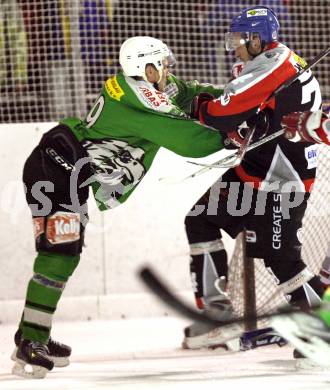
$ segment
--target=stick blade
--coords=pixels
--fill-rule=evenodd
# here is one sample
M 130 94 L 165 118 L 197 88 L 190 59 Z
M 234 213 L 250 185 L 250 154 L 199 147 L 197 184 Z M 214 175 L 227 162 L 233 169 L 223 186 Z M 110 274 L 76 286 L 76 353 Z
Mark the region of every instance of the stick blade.
M 218 326 L 222 323 L 220 321 L 213 318 L 200 313 L 194 309 L 190 307 L 180 300 L 180 299 L 170 292 L 169 288 L 165 285 L 155 273 L 155 272 L 148 267 L 143 267 L 139 272 L 140 278 L 147 288 L 151 291 L 163 301 L 166 305 L 174 310 L 179 314 L 183 316 L 187 317 L 194 321 L 196 321 L 210 325 Z

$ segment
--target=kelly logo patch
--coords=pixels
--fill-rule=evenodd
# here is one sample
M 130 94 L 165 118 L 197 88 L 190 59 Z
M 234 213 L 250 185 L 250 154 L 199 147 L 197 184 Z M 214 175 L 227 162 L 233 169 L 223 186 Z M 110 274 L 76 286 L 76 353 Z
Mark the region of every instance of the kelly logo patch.
M 47 240 L 54 245 L 77 241 L 80 237 L 80 215 L 76 213 L 68 212 L 62 212 L 60 211 L 49 217 L 47 221 L 46 236 Z
M 37 240 L 40 235 L 44 233 L 44 217 L 36 217 L 34 218 L 33 219 L 33 224 L 34 236 L 36 240 Z

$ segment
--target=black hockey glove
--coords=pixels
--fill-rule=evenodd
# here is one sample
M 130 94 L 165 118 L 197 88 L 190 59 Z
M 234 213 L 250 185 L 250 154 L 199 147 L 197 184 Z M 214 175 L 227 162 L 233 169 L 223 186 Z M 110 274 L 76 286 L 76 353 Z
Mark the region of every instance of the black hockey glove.
M 248 130 L 249 129 L 245 127 L 243 128 L 241 127 L 234 131 L 231 131 L 227 133 L 219 132 L 224 135 L 224 139 L 223 144 L 225 148 L 230 150 L 239 148 L 243 142 L 246 134 Z
M 199 120 L 199 113 L 202 103 L 215 99 L 215 97 L 211 94 L 207 92 L 202 92 L 194 97 L 191 103 L 190 116 L 192 118 Z
M 269 109 L 265 109 L 259 113 L 254 115 L 246 120 L 246 122 L 249 128 L 255 127 L 255 133 L 254 131 L 253 141 L 255 141 L 259 139 L 264 137 L 267 133 L 270 127 L 271 110 Z
M 246 120 L 246 124 L 248 125 L 248 128 L 244 127 L 240 127 L 236 130 L 230 132 L 226 134 L 227 138 L 225 138 L 224 143 L 224 147 L 227 149 L 232 149 L 239 148 L 243 142 L 246 134 L 249 128 L 255 127 L 254 134 L 252 138 L 251 143 L 255 142 L 266 135 L 268 131 L 270 126 L 271 110 L 266 109 L 255 115 Z

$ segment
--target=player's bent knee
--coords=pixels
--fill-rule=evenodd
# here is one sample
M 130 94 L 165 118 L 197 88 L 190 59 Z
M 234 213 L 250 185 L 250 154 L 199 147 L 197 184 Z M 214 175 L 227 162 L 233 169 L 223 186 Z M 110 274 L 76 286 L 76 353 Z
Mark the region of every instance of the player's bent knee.
M 52 282 L 55 283 L 57 282 L 62 283 L 67 281 L 74 271 L 79 263 L 80 257 L 79 255 L 73 256 L 61 254 L 40 251 L 37 256 L 35 260 L 33 269 L 35 276 L 37 275 L 42 285 L 48 282 L 48 284 Z

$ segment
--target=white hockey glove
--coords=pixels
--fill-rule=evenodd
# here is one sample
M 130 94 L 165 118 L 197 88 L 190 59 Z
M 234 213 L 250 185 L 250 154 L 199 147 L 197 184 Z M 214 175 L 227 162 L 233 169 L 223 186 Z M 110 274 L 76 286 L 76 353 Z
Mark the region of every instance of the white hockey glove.
M 284 135 L 286 138 L 293 142 L 298 142 L 303 141 L 313 143 L 324 143 L 330 146 L 330 120 L 326 114 L 320 110 L 314 112 L 294 112 L 287 115 L 283 117 L 281 122 L 285 132 Z

